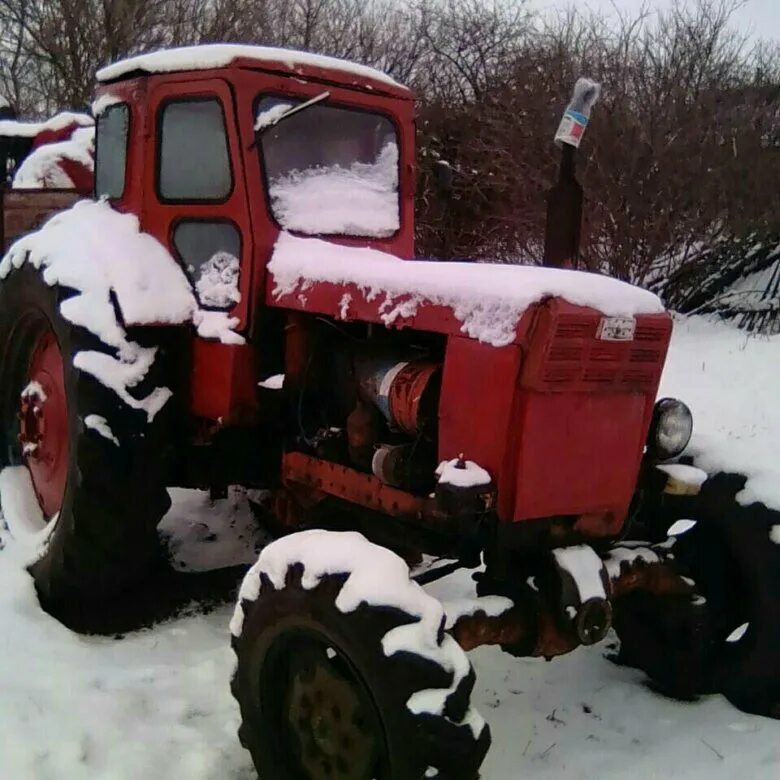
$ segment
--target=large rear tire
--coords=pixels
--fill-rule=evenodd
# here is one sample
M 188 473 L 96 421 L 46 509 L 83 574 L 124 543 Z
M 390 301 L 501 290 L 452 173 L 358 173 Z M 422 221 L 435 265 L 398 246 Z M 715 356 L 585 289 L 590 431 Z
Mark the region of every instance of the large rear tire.
M 109 597 L 129 584 L 162 557 L 155 528 L 171 503 L 165 488 L 165 457 L 168 410 L 164 407 L 151 418 L 144 409 L 134 408 L 90 374 L 73 366 L 77 354 L 91 351 L 112 360 L 116 351 L 92 333 L 65 320 L 59 305 L 77 292 L 46 284 L 38 271 L 26 265 L 12 272 L 0 285 L 0 469 L 0 497 L 5 521 L 12 536 L 30 546 L 33 558 L 30 569 L 42 599 L 53 610 Z M 160 382 L 158 354 L 142 382 L 131 390 L 141 398 Z
M 299 533 L 273 543 L 263 551 L 259 562 L 247 576 L 233 625 L 233 646 L 238 662 L 231 688 L 241 708 L 242 722 L 239 735 L 263 780 L 418 780 L 435 777 L 441 780 L 474 780 L 489 745 L 489 729 L 469 704 L 475 674 L 459 645 L 444 632 L 442 606 L 415 584 L 385 577 L 377 556 L 408 576 L 408 568 L 397 556 L 366 541 L 360 534 L 315 531 Z M 354 585 L 367 573 L 374 576 L 383 606 L 370 597 L 354 599 Z M 428 619 L 392 603 L 396 592 L 411 589 Z M 333 555 L 334 541 L 350 550 L 351 555 Z M 396 640 L 403 635 L 417 637 L 415 642 L 398 647 Z M 430 615 L 442 620 L 431 632 Z

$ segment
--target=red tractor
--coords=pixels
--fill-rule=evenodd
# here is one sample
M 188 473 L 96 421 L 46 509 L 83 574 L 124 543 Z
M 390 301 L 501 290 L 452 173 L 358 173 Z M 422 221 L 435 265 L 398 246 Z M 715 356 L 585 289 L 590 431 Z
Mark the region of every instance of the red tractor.
M 665 689 L 681 696 L 719 689 L 750 710 L 770 713 L 780 699 L 780 546 L 772 544 L 768 511 L 735 503 L 738 479 L 707 476 L 677 461 L 691 436 L 691 414 L 680 400 L 655 399 L 673 324 L 655 296 L 616 280 L 574 270 L 414 260 L 414 103 L 412 93 L 378 71 L 329 58 L 259 47 L 216 45 L 147 54 L 102 69 L 96 103 L 95 202 L 82 201 L 22 238 L 7 218 L 13 193 L 6 193 L 6 242 L 18 237 L 0 264 L 0 496 L 11 535 L 30 545 L 30 568 L 43 603 L 53 612 L 106 600 L 143 577 L 160 556 L 156 526 L 169 507 L 168 486 L 223 490 L 234 483 L 268 491 L 257 517 L 275 537 L 245 578 L 231 628 L 238 662 L 232 685 L 243 716 L 239 735 L 263 779 L 475 778 L 489 744 L 489 728 L 469 704 L 475 676 L 463 650 L 494 643 L 513 654 L 552 657 L 619 631 L 624 661 L 644 668 Z M 447 610 L 420 586 L 459 567 L 475 570 L 475 599 Z M 24 208 L 40 216 L 52 194 L 27 192 Z M 574 244 L 559 241 L 546 257 L 560 264 Z M 572 187 L 573 153 L 567 149 L 561 175 Z M 409 571 L 425 555 L 451 561 Z M 548 251 L 555 242 L 555 221 L 548 228 Z

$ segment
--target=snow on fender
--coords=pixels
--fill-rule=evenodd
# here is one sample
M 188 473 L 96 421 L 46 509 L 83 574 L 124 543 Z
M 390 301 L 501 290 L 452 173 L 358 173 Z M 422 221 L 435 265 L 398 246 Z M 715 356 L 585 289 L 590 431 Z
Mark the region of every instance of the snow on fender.
M 146 398 L 138 401 L 127 391 L 143 379 L 154 360 L 155 352 L 128 340 L 124 329 L 117 320 L 113 300 L 119 306 L 124 326 L 194 323 L 200 336 L 228 343 L 244 343 L 244 338 L 232 330 L 239 322 L 226 313 L 200 310 L 194 296 L 192 288 L 182 268 L 157 239 L 141 231 L 137 216 L 117 212 L 105 201 L 84 201 L 53 216 L 41 229 L 17 239 L 0 262 L 0 280 L 4 280 L 13 270 L 28 264 L 41 271 L 44 281 L 51 287 L 58 285 L 76 290 L 79 294 L 65 300 L 61 306 L 62 316 L 74 325 L 84 327 L 117 352 L 117 357 L 83 351 L 76 356 L 77 367 L 94 375 L 102 384 L 112 389 L 132 408 L 143 409 L 151 420 L 171 395 L 167 388 L 157 388 Z
M 444 606 L 410 579 L 408 565 L 393 552 L 369 542 L 360 533 L 310 530 L 283 537 L 265 548 L 244 579 L 230 627 L 238 662 L 232 688 L 242 710 L 243 723 L 239 736 L 250 751 L 261 774 L 271 746 L 264 747 L 265 731 L 274 726 L 258 722 L 253 713 L 264 708 L 252 704 L 254 685 L 249 684 L 262 670 L 250 667 L 272 640 L 265 636 L 279 631 L 279 622 L 292 622 L 292 633 L 297 619 L 310 628 L 311 620 L 322 623 L 317 630 L 329 637 L 328 658 L 343 654 L 353 668 L 361 670 L 362 682 L 381 713 L 394 777 L 423 777 L 430 767 L 451 778 L 472 778 L 489 745 L 489 731 L 484 720 L 468 703 L 475 676 L 464 651 L 445 630 Z M 278 679 L 282 672 L 278 670 L 269 676 Z
M 147 375 L 155 356 L 155 348 L 145 348 L 127 339 L 125 331 L 118 321 L 112 300 L 114 295 L 126 324 L 182 323 L 191 319 L 197 306 L 184 273 L 159 242 L 140 231 L 137 217 L 116 212 L 105 202 L 80 201 L 68 210 L 56 214 L 38 231 L 25 235 L 14 243 L 0 263 L 0 280 L 6 279 L 11 271 L 28 264 L 40 271 L 47 286 L 73 288 L 78 294 L 63 301 L 59 308 L 62 316 L 72 324 L 86 329 L 116 351 L 116 357 L 91 350 L 78 352 L 73 359 L 76 367 L 93 375 L 99 382 L 113 390 L 131 408 L 142 409 L 151 421 L 172 394 L 167 388 L 157 387 L 139 401 L 128 392 Z

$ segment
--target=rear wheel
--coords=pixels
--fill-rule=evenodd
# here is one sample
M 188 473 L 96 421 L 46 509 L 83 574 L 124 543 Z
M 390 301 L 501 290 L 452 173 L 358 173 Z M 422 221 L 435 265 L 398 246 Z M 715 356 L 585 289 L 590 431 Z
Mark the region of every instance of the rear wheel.
M 60 304 L 75 292 L 47 285 L 35 269 L 23 265 L 0 284 L 0 496 L 5 523 L 14 539 L 30 546 L 31 570 L 41 595 L 55 610 L 58 603 L 75 603 L 104 597 L 122 588 L 160 558 L 155 527 L 169 506 L 163 467 L 167 424 L 164 408 L 150 419 L 144 410 L 131 407 L 90 373 L 74 367 L 74 357 L 84 351 L 112 360 L 115 350 L 87 331 L 68 322 L 60 313 Z M 160 378 L 153 365 L 142 385 Z M 147 388 L 140 385 L 134 390 L 142 394 Z
M 381 583 L 382 601 L 389 605 L 394 599 L 395 582 L 383 577 L 381 565 L 376 568 L 377 552 L 387 561 L 389 555 L 409 576 L 405 564 L 390 552 L 371 544 L 357 533 L 302 532 L 269 545 L 248 576 L 232 627 L 238 664 L 231 688 L 241 707 L 242 723 L 239 734 L 263 780 L 416 780 L 436 777 L 449 780 L 474 780 L 489 745 L 489 729 L 469 704 L 475 676 L 461 648 L 438 626 L 430 631 L 431 622 L 398 606 L 382 606 L 354 594 L 356 571 L 371 571 Z M 400 590 L 411 587 L 423 610 L 443 617 L 441 605 L 409 581 Z M 346 568 L 344 555 L 328 561 L 328 546 L 341 539 L 351 545 L 350 565 Z M 287 555 L 298 536 L 305 544 L 295 555 Z M 396 643 L 404 635 L 417 638 L 414 643 Z

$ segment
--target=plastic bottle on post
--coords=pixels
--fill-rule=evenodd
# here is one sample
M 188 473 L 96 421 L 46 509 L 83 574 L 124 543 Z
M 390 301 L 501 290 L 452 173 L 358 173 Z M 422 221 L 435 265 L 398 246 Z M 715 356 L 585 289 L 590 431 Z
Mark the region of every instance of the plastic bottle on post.
M 592 107 L 598 99 L 601 88 L 598 83 L 586 78 L 579 78 L 575 85 L 572 97 L 564 113 L 555 136 L 556 145 L 566 144 L 578 148 L 588 123 Z

